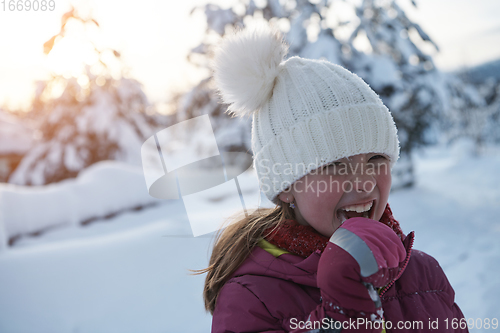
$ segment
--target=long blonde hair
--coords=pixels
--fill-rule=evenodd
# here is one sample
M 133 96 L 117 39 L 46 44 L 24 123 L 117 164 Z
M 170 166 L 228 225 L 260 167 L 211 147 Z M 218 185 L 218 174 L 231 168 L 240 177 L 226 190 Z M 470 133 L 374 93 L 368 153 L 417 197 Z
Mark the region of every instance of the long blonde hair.
M 245 260 L 249 256 L 253 249 L 262 238 L 267 235 L 262 235 L 266 229 L 278 227 L 283 221 L 290 219 L 295 219 L 295 215 L 290 207 L 286 204 L 281 203 L 274 208 L 258 209 L 248 216 L 242 217 L 240 215 L 231 219 L 228 226 L 217 233 L 215 238 L 215 242 L 208 267 L 200 270 L 192 270 L 197 274 L 202 274 L 207 273 L 205 281 L 203 296 L 206 310 L 213 314 L 220 291 L 230 276 Z M 232 224 L 231 221 L 237 221 Z

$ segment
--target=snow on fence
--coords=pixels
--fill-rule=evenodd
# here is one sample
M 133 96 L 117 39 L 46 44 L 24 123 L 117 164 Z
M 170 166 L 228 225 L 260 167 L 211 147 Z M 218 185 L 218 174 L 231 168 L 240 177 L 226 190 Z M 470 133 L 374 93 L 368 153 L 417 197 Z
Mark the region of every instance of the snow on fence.
M 43 186 L 21 186 L 10 184 L 0 184 L 0 251 L 6 249 L 10 238 L 21 235 L 37 233 L 52 227 L 67 225 L 77 225 L 95 218 L 102 218 L 124 210 L 160 202 L 160 200 L 149 196 L 141 167 L 129 165 L 114 161 L 104 161 L 95 164 L 82 171 L 77 178 Z

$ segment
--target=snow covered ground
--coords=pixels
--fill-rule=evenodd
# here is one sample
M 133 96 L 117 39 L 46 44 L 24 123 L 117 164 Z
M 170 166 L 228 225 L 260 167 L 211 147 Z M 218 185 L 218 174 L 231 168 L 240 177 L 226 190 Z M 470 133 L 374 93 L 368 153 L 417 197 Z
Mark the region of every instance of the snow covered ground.
M 210 332 L 211 317 L 203 311 L 202 292 L 204 276 L 191 276 L 188 269 L 201 269 L 207 266 L 211 238 L 206 236 L 193 238 L 182 200 L 173 200 L 139 211 L 128 212 L 114 218 L 96 222 L 80 227 L 71 225 L 51 230 L 38 237 L 24 238 L 0 254 L 0 332 L 4 333 L 135 332 Z M 415 154 L 418 182 L 415 187 L 391 193 L 390 202 L 395 216 L 400 222 L 405 232 L 416 230 L 415 248 L 423 250 L 437 258 L 455 289 L 457 301 L 467 318 L 499 318 L 500 298 L 500 245 L 498 241 L 500 234 L 500 148 L 488 149 L 482 157 L 470 157 L 468 142 L 462 142 L 450 148 L 442 147 L 428 148 Z
M 0 243 L 5 243 L 5 240 L 20 235 L 39 232 L 56 226 L 77 225 L 83 222 L 112 215 L 124 210 L 153 205 L 161 201 L 150 196 L 144 182 L 144 175 L 141 168 L 116 161 L 102 161 L 92 165 L 79 173 L 78 177 L 43 186 L 22 186 L 6 183 L 0 183 Z M 0 245 L 0 252 L 5 245 Z

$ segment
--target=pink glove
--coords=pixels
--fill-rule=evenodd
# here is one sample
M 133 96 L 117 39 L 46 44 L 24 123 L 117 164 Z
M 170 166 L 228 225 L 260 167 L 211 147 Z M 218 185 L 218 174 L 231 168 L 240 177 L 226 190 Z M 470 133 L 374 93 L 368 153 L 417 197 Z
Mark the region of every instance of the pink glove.
M 380 298 L 374 288 L 383 287 L 398 275 L 403 266 L 407 255 L 401 240 L 391 228 L 377 221 L 360 217 L 349 219 L 333 234 L 320 259 L 318 267 L 317 284 L 321 290 L 324 315 L 339 321 L 344 321 L 348 318 L 365 318 L 372 321 L 382 319 L 383 313 Z

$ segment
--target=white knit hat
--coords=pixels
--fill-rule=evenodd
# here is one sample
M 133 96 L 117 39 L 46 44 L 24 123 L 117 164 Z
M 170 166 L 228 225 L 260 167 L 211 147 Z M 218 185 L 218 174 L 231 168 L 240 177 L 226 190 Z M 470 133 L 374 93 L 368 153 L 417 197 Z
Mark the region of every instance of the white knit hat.
M 221 45 L 214 55 L 214 79 L 225 103 L 229 104 L 229 111 L 239 115 L 253 114 L 252 135 L 252 148 L 254 155 L 254 164 L 262 190 L 271 201 L 278 203 L 277 196 L 300 178 L 319 167 L 345 157 L 366 153 L 383 153 L 389 155 L 391 169 L 399 156 L 399 144 L 396 127 L 391 114 L 374 91 L 358 76 L 339 66 L 325 61 L 292 57 L 283 62 L 287 48 L 280 33 L 266 25 L 251 29 L 247 29 L 224 38 Z

